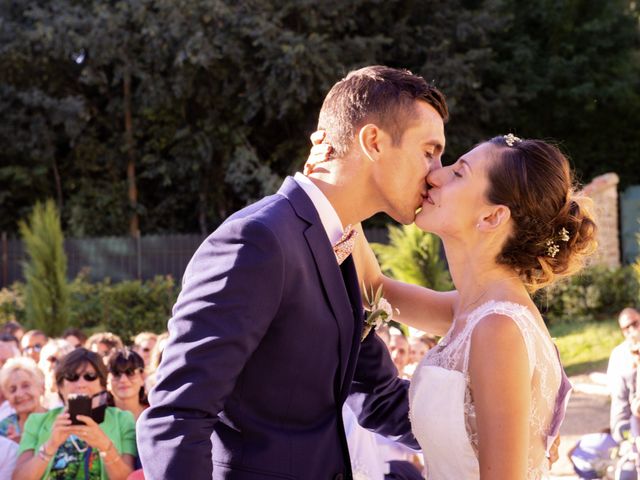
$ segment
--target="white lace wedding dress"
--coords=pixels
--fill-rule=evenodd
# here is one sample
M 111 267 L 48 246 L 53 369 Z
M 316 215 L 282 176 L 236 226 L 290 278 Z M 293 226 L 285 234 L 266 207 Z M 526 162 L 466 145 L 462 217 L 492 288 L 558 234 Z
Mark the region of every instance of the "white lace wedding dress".
M 510 317 L 518 326 L 526 344 L 529 360 L 532 397 L 530 417 L 530 435 L 527 479 L 541 479 L 548 470 L 547 450 L 558 432 L 566 407 L 570 385 L 561 367 L 556 348 L 547 334 L 527 307 L 515 303 L 490 301 L 475 309 L 467 317 L 456 320 L 449 331 L 437 346 L 430 350 L 416 369 L 410 389 L 410 415 L 413 431 L 423 450 L 427 480 L 467 480 L 479 479 L 477 434 L 474 404 L 469 387 L 468 367 L 472 332 L 476 325 L 489 314 L 500 314 Z

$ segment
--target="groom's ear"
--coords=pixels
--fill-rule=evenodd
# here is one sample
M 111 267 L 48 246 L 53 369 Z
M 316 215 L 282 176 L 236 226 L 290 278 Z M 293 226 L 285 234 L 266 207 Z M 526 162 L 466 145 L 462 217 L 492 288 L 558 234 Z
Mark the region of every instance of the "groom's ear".
M 490 207 L 490 210 L 485 212 L 479 224 L 479 228 L 480 228 L 486 231 L 494 231 L 507 224 L 511 216 L 509 207 L 502 205 L 495 205 Z
M 380 131 L 379 127 L 374 124 L 368 124 L 362 127 L 361 127 L 358 133 L 358 142 L 361 153 L 367 157 L 370 161 L 375 162 L 378 158 L 380 154 L 381 131 Z

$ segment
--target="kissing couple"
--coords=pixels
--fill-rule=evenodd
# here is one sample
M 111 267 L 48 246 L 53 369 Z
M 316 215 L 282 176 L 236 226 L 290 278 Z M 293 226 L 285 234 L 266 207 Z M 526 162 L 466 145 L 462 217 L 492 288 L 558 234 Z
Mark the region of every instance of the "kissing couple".
M 428 479 L 540 479 L 547 469 L 549 448 L 558 433 L 570 388 L 551 338 L 530 293 L 576 271 L 595 247 L 595 226 L 585 199 L 575 195 L 572 171 L 563 153 L 548 143 L 505 135 L 482 142 L 449 166 L 441 166 L 448 109 L 443 94 L 420 77 L 404 70 L 372 65 L 352 72 L 332 87 L 322 106 L 317 129 L 324 131 L 323 144 L 313 147 L 306 171 L 287 178 L 278 192 L 233 214 L 203 242 L 186 268 L 181 292 L 168 325 L 170 334 L 148 408 L 137 423 L 137 439 L 146 479 L 323 480 L 352 478 L 341 408 L 347 399 L 361 426 L 416 449 L 422 447 Z M 442 238 L 455 291 L 437 292 L 384 277 L 358 223 L 380 211 L 405 224 L 413 224 Z M 444 338 L 418 365 L 411 384 L 399 378 L 385 345 L 373 330 L 362 339 L 364 320 L 360 284 L 368 288 L 383 285 L 384 295 L 400 313 L 396 320 Z

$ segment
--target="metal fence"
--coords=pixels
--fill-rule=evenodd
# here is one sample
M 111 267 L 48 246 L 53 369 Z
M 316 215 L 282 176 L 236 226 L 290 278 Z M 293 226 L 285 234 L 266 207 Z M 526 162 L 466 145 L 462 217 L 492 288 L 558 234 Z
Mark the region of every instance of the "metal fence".
M 74 238 L 64 240 L 64 248 L 68 261 L 68 278 L 74 278 L 83 271 L 91 281 L 97 281 L 107 278 L 116 281 L 152 278 L 157 275 L 170 275 L 177 279 L 181 278 L 188 262 L 205 237 L 195 234 L 188 235 L 153 235 L 136 238 L 128 237 Z M 23 280 L 22 265 L 25 259 L 24 248 L 21 239 L 9 238 L 3 233 L 0 241 L 1 249 L 2 269 L 0 273 L 0 288 L 10 285 L 14 282 Z M 387 243 L 387 229 L 368 229 L 366 234 L 369 241 Z

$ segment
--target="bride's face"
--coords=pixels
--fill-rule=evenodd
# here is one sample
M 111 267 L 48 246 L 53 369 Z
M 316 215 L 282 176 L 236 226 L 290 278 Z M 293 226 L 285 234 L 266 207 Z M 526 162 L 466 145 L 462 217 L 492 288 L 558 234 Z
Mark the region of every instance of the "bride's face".
M 447 237 L 469 238 L 470 234 L 477 229 L 478 224 L 491 206 L 487 200 L 485 193 L 489 185 L 488 176 L 488 168 L 493 160 L 494 146 L 488 143 L 483 143 L 463 155 L 453 164 L 431 172 L 427 178 L 427 182 L 431 187 L 415 220 L 416 225 L 423 230 L 438 234 L 443 239 Z

